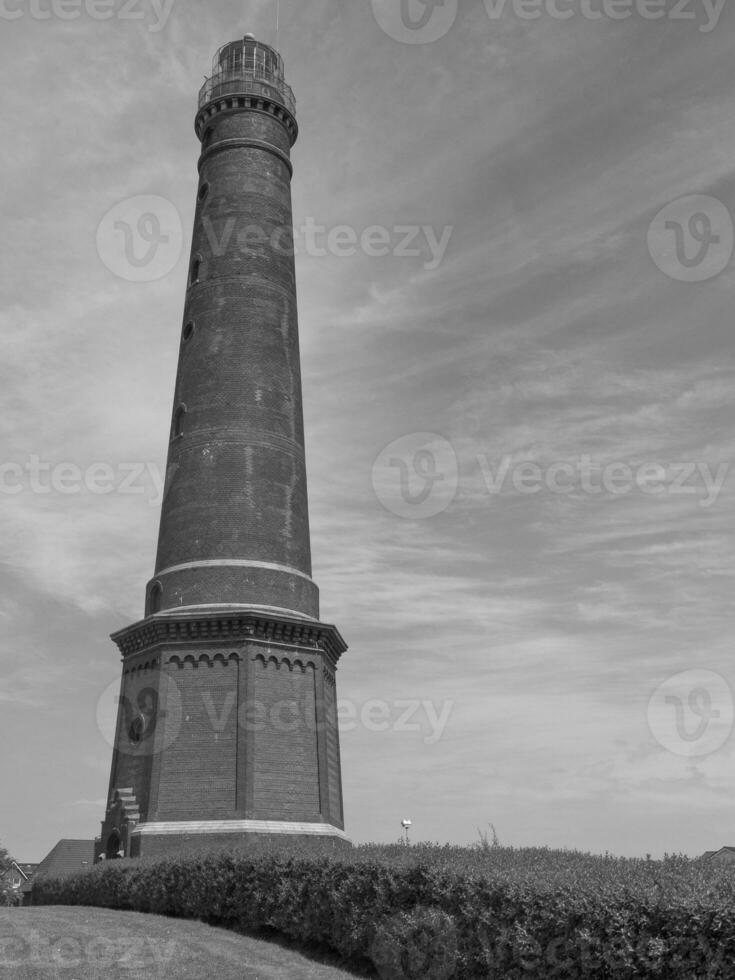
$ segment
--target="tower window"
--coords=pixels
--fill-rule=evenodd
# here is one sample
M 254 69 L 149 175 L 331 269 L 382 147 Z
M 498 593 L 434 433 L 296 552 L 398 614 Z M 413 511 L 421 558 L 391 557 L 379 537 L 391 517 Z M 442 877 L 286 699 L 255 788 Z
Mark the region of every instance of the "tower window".
M 184 327 L 183 332 L 183 338 L 184 342 L 188 342 L 192 337 L 194 333 L 195 329 L 195 325 L 193 321 L 188 321 Z
M 210 186 L 208 182 L 201 183 L 198 193 L 198 199 L 200 203 L 205 201 L 208 195 Z
M 173 430 L 173 438 L 175 439 L 183 437 L 184 433 L 184 422 L 187 411 L 186 406 L 180 405 L 176 410 L 174 415 Z
M 149 592 L 148 615 L 154 615 L 160 611 L 162 599 L 162 587 L 159 582 L 155 582 L 150 588 Z
M 189 284 L 193 285 L 199 281 L 202 259 L 198 254 L 193 260 L 191 266 Z

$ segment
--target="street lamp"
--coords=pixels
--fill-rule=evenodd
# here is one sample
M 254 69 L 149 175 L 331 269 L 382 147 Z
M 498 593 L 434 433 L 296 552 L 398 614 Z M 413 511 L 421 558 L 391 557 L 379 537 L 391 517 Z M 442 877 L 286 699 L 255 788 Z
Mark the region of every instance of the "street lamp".
M 409 846 L 409 829 L 412 825 L 412 821 L 408 818 L 404 818 L 401 822 L 402 827 L 405 833 L 405 844 Z

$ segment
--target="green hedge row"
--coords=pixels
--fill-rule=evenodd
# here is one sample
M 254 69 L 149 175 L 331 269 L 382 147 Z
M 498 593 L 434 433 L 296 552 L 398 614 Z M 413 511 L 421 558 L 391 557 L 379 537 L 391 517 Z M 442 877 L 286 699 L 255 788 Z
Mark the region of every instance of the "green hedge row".
M 486 855 L 453 863 L 467 866 L 456 872 L 447 848 L 360 848 L 351 854 L 216 853 L 138 862 L 115 862 L 63 879 L 41 879 L 33 886 L 34 903 L 97 906 L 200 919 L 210 924 L 245 930 L 271 928 L 297 941 L 325 945 L 352 961 L 370 960 L 385 980 L 471 980 L 513 980 L 517 978 L 601 980 L 648 977 L 681 980 L 703 977 L 716 980 L 735 977 L 735 909 L 732 881 L 721 876 L 709 889 L 701 869 L 665 868 L 658 861 L 634 873 L 611 866 L 610 881 L 597 880 L 586 865 L 584 874 L 543 874 L 544 861 L 528 864 L 538 872 L 513 874 L 513 862 Z

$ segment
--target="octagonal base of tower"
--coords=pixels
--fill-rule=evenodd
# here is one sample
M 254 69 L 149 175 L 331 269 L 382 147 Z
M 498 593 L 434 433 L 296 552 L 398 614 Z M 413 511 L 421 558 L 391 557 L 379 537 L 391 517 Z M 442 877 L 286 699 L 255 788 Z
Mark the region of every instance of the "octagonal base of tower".
M 109 794 L 98 852 L 108 858 L 164 855 L 175 851 L 240 846 L 266 839 L 273 842 L 318 839 L 342 848 L 351 846 L 344 830 L 335 676 L 337 660 L 346 646 L 335 627 L 308 618 L 242 606 L 218 610 L 183 609 L 155 614 L 113 636 L 123 655 L 123 673 Z

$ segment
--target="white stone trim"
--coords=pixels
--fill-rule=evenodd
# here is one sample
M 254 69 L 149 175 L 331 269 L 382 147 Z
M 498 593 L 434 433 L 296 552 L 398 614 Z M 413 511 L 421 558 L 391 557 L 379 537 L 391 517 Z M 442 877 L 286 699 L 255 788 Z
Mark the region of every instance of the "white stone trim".
M 295 620 L 307 620 L 318 624 L 318 619 L 305 613 L 283 607 L 242 603 L 209 603 L 207 604 L 193 604 L 168 607 L 153 615 L 148 619 L 164 619 L 174 617 L 192 611 L 208 610 L 225 611 L 235 614 L 244 611 L 257 613 L 261 612 L 266 614 L 270 613 L 281 614 Z
M 199 569 L 220 567 L 255 568 L 282 572 L 300 577 L 313 584 L 313 578 L 302 571 L 291 566 L 259 561 L 234 559 L 218 559 L 189 562 L 169 567 L 157 573 L 155 578 L 176 572 Z
M 196 834 L 232 834 L 255 833 L 277 835 L 299 835 L 335 837 L 350 842 L 345 832 L 330 824 L 301 822 L 244 820 L 226 820 L 224 821 L 196 821 L 150 822 L 139 824 L 132 832 L 132 836 L 141 835 L 145 836 L 149 835 L 162 836 Z

